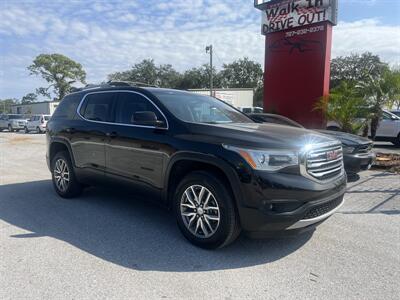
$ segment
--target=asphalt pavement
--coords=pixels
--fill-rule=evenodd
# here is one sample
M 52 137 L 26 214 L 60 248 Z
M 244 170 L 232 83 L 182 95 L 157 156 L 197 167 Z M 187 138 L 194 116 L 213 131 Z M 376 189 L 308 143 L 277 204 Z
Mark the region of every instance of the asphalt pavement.
M 294 237 L 264 240 L 252 240 L 242 237 L 231 246 L 217 251 L 206 251 L 192 246 L 181 235 L 170 213 L 134 194 L 102 188 L 89 188 L 77 199 L 67 200 L 59 198 L 53 190 L 45 160 L 45 135 L 1 132 L 0 137 L 0 299 L 247 299 L 398 299 L 400 292 L 400 175 L 371 171 L 363 173 L 358 181 L 350 183 L 345 204 L 340 211 L 320 226 L 314 233 Z

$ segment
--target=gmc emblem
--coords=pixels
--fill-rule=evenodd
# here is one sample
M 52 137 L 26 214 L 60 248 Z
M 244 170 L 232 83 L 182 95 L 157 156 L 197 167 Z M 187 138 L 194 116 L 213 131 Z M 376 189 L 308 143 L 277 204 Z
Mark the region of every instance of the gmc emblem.
M 332 150 L 334 151 L 330 151 L 326 153 L 327 160 L 330 161 L 335 160 L 337 159 L 339 155 L 338 156 L 338 151 Z

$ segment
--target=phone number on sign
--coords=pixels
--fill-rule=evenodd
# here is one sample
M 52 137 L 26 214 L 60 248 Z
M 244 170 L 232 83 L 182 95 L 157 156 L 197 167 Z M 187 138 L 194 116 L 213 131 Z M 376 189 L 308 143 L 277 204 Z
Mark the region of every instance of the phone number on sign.
M 307 34 L 308 33 L 312 33 L 322 31 L 324 31 L 324 26 L 315 26 L 317 27 L 313 27 L 305 29 L 300 29 L 295 31 L 291 31 L 286 33 L 286 37 L 290 37 Z

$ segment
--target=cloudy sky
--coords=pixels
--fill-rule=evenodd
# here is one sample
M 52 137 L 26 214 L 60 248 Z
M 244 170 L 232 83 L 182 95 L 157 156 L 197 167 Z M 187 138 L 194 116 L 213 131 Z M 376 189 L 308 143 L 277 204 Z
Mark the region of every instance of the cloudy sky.
M 61 53 L 81 63 L 87 71 L 87 82 L 101 82 L 110 73 L 127 69 L 132 65 L 146 58 L 153 58 L 157 64 L 170 63 L 180 71 L 209 62 L 204 49 L 206 45 L 213 44 L 215 49 L 215 59 L 217 66 L 245 56 L 262 63 L 264 50 L 263 39 L 260 33 L 260 12 L 253 7 L 253 0 L 124 0 L 71 0 L 67 1 L 55 0 L 0 0 L 0 98 L 14 97 L 19 98 L 41 86 L 46 86 L 43 81 L 29 74 L 26 68 L 39 53 Z M 400 0 L 339 0 L 339 24 L 334 29 L 333 56 L 344 55 L 354 52 L 370 51 L 380 55 L 382 59 L 393 65 L 400 64 Z

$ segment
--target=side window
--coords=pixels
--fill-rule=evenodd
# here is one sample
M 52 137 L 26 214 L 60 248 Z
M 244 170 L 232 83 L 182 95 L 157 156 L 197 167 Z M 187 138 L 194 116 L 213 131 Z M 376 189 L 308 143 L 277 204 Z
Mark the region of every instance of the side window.
M 389 114 L 385 113 L 383 113 L 382 118 L 384 120 L 391 120 L 391 118 Z
M 118 93 L 118 102 L 117 107 L 116 122 L 123 124 L 135 124 L 135 119 L 134 115 L 138 112 L 154 112 L 157 117 L 157 120 L 163 121 L 165 122 L 164 118 L 159 111 L 149 100 L 142 96 L 138 94 L 134 93 L 130 93 L 124 92 L 126 93 Z
M 52 119 L 72 119 L 75 117 L 76 111 L 81 99 L 82 99 L 82 95 L 78 95 L 74 94 L 76 95 L 68 95 L 62 99 L 60 103 L 57 107 L 53 115 L 52 114 Z
M 117 94 L 108 92 L 109 93 L 101 93 L 91 94 L 86 97 L 83 105 L 81 108 L 80 112 L 83 117 L 89 120 L 107 122 L 112 122 L 113 120 L 112 116 L 112 112 L 115 96 Z

